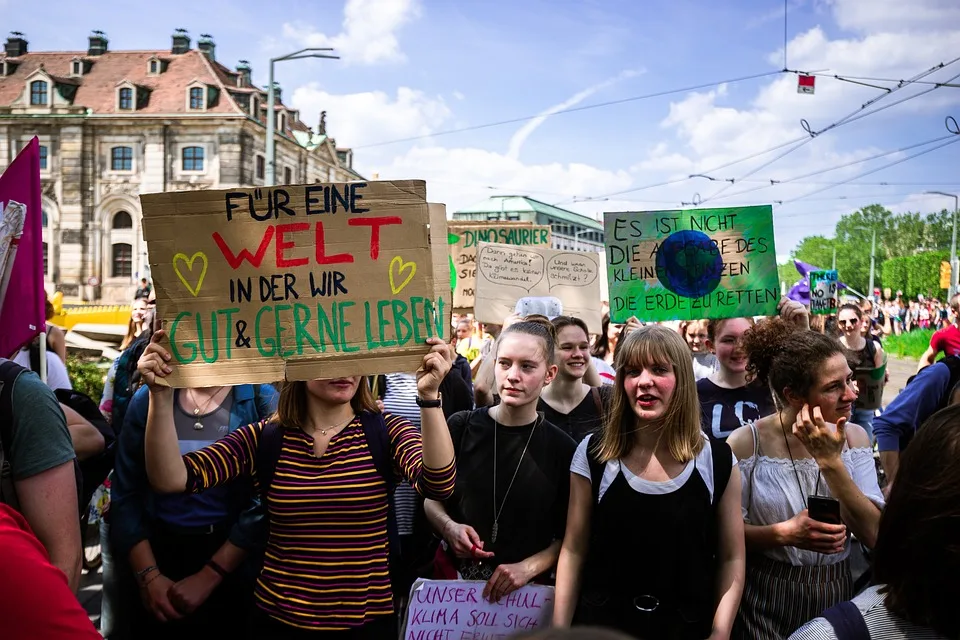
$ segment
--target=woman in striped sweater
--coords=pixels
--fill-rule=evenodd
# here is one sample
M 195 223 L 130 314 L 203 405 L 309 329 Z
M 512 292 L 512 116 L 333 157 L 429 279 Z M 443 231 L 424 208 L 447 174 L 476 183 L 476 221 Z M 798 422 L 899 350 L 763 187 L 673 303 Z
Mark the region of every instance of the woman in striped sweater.
M 454 451 L 440 405 L 439 384 L 451 367 L 452 351 L 441 339 L 429 339 L 431 351 L 425 356 L 417 380 L 423 437 L 407 420 L 378 412 L 368 387 L 359 376 L 286 383 L 281 390 L 277 415 L 271 421 L 245 426 L 206 448 L 181 457 L 174 433 L 167 428 L 172 392 L 157 380 L 172 372 L 169 353 L 158 344 L 164 332 L 158 332 L 140 360 L 139 369 L 151 393 L 151 410 L 146 429 L 146 467 L 152 485 L 160 492 L 199 492 L 241 477 L 253 478 L 266 500 L 270 532 L 263 569 L 256 588 L 256 604 L 251 627 L 253 637 L 278 639 L 307 637 L 380 639 L 396 635 L 388 558 L 388 496 L 397 472 L 425 497 L 443 500 L 451 495 L 455 480 Z

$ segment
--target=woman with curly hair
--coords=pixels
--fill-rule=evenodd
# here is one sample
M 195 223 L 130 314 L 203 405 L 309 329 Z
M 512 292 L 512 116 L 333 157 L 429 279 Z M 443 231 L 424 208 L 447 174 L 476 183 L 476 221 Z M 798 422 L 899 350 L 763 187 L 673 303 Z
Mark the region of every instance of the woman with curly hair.
M 824 610 L 854 595 L 849 558 L 851 532 L 868 547 L 873 547 L 884 501 L 878 485 L 869 437 L 862 428 L 848 422 L 857 395 L 844 348 L 836 339 L 798 326 L 780 317 L 760 323 L 743 334 L 742 340 L 751 376 L 770 387 L 778 411 L 734 432 L 727 441 L 738 459 L 743 479 L 742 506 L 748 555 L 746 583 L 733 637 L 753 640 L 782 639 Z M 783 302 L 780 315 L 804 316 L 797 303 Z

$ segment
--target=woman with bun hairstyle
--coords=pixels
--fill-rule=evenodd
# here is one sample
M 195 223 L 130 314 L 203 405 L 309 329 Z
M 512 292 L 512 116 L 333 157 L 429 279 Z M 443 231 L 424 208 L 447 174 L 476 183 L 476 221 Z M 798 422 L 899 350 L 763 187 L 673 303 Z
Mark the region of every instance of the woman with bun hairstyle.
M 499 404 L 453 415 L 448 423 L 457 459 L 457 480 L 453 496 L 445 501 L 425 500 L 427 518 L 446 543 L 438 554 L 436 577 L 486 580 L 483 596 L 493 602 L 532 581 L 550 583 L 564 530 L 569 486 L 569 466 L 577 443 L 536 411 L 542 389 L 556 377 L 554 328 L 545 317 L 538 321 L 518 321 L 505 328 L 496 344 L 494 375 Z
M 619 345 L 615 361 L 617 373 L 612 406 L 602 431 L 586 437 L 578 447 L 570 468 L 570 498 L 566 529 L 559 561 L 553 622 L 555 626 L 590 625 L 613 628 L 646 640 L 729 639 L 740 599 L 744 573 L 743 521 L 740 512 L 740 478 L 727 443 L 711 441 L 702 433 L 690 350 L 678 332 L 659 325 L 649 325 L 632 332 Z
M 698 380 L 697 387 L 703 430 L 713 438 L 723 441 L 735 430 L 744 424 L 755 421 L 775 411 L 768 387 L 747 379 L 747 357 L 741 346 L 741 336 L 755 324 L 753 318 L 732 318 L 708 321 L 706 347 L 716 355 L 718 365 L 716 371 L 706 378 Z
M 760 383 L 770 387 L 778 411 L 734 432 L 728 441 L 738 459 L 743 479 L 742 506 L 748 555 L 746 583 L 733 637 L 753 640 L 782 639 L 826 609 L 852 596 L 853 584 L 848 558 L 851 532 L 869 548 L 874 545 L 884 500 L 879 488 L 869 437 L 862 428 L 848 421 L 856 398 L 852 373 L 843 346 L 834 338 L 808 330 L 803 307 L 787 300 L 781 304 L 781 315 L 799 318 L 799 324 L 778 317 L 760 323 L 743 334 L 743 348 L 749 360 L 748 371 Z
M 602 423 L 613 387 L 606 385 L 596 387 L 585 384 L 584 378 L 590 367 L 591 360 L 588 329 L 584 321 L 579 318 L 567 316 L 558 316 L 551 321 L 556 332 L 556 358 L 558 373 L 552 383 L 542 390 L 537 410 L 542 411 L 547 421 L 559 427 L 578 443 L 588 434 L 598 430 Z

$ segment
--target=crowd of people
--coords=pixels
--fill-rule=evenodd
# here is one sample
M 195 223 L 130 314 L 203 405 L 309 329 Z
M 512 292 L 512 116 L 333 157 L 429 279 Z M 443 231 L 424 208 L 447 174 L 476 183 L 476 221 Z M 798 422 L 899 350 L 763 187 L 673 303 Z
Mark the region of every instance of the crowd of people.
M 882 335 L 870 303 L 841 305 L 831 327 L 817 325 L 800 303 L 782 300 L 776 317 L 657 323 L 604 321 L 596 335 L 577 317 L 509 316 L 499 325 L 477 324 L 470 315 L 454 316 L 448 341 L 432 338 L 417 372 L 263 384 L 172 389 L 164 380 L 175 369 L 147 282 L 139 288 L 121 354 L 110 368 L 98 415 L 111 431 L 106 435 L 74 410 L 32 372 L 30 346 L 16 356 L 22 367 L 4 369 L 2 467 L 10 481 L 0 486 L 0 572 L 25 577 L 20 582 L 0 581 L 0 629 L 4 638 L 94 638 L 98 635 L 75 599 L 80 573 L 79 517 L 85 504 L 77 461 L 112 451 L 108 498 L 100 499 L 103 558 L 102 634 L 106 638 L 396 638 L 411 585 L 417 578 L 483 580 L 483 597 L 493 602 L 531 583 L 556 587 L 551 631 L 529 637 L 606 637 L 616 631 L 641 639 L 957 638 L 960 622 L 954 610 L 960 517 L 960 409 L 960 356 L 950 344 L 960 313 L 960 295 L 951 301 L 946 323 L 930 345 L 948 357 L 930 361 L 883 412 L 858 406 L 857 370 L 883 366 Z M 859 582 L 850 557 L 865 550 L 871 568 Z M 49 352 L 62 362 L 56 331 L 48 333 Z

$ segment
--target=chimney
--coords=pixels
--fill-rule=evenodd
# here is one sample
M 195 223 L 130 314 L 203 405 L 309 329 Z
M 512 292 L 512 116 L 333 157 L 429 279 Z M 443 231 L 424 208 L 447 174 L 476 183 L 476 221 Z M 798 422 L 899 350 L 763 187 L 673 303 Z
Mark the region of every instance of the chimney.
M 24 34 L 18 31 L 12 31 L 6 42 L 5 51 L 7 57 L 19 57 L 28 53 L 28 43 L 24 36 Z
M 207 56 L 210 62 L 215 62 L 215 43 L 212 36 L 209 34 L 201 34 L 201 35 L 198 41 L 198 48 L 203 54 Z
M 274 105 L 276 106 L 282 104 L 282 90 L 280 85 L 278 82 L 274 82 Z M 269 92 L 269 85 L 267 89 Z
M 94 30 L 89 38 L 88 56 L 98 56 L 107 52 L 108 48 L 108 40 L 104 32 L 99 30 Z
M 238 75 L 237 84 L 238 87 L 251 87 L 251 78 L 252 72 L 250 64 L 247 60 L 240 60 L 235 68 Z
M 186 29 L 179 28 L 176 29 L 172 38 L 172 46 L 171 53 L 175 55 L 184 54 L 190 50 L 190 39 Z

